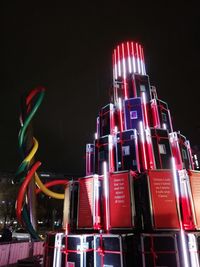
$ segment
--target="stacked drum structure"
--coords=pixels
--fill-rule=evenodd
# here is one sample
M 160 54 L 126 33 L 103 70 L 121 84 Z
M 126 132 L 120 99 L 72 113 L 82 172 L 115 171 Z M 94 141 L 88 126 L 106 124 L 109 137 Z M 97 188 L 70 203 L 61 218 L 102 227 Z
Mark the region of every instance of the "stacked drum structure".
M 53 241 L 53 248 L 51 253 L 45 252 L 45 266 L 53 266 L 84 267 L 88 266 L 101 267 L 129 267 L 139 266 L 154 267 L 158 266 L 181 267 L 193 267 L 200 266 L 200 172 L 195 170 L 189 141 L 179 132 L 174 131 L 168 104 L 158 98 L 156 88 L 150 85 L 149 77 L 146 73 L 144 55 L 142 46 L 136 42 L 130 41 L 118 45 L 113 53 L 113 93 L 109 103 L 100 109 L 97 119 L 95 137 L 92 143 L 86 145 L 86 176 L 80 178 L 69 185 L 65 193 L 64 218 L 64 232 L 50 235 L 48 239 Z

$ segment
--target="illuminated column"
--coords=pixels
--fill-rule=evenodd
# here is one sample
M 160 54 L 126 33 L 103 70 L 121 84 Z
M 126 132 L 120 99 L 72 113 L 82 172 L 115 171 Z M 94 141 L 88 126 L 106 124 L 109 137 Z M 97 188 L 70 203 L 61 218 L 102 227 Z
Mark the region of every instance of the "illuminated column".
M 131 41 L 126 41 L 128 42 L 124 42 L 119 45 L 114 49 L 112 59 L 113 57 L 113 67 L 114 99 L 116 100 L 120 97 L 119 88 L 120 86 L 120 90 L 123 90 L 123 94 L 125 99 L 129 98 L 129 96 L 128 89 L 129 91 L 127 80 L 130 76 L 131 75 L 135 74 L 146 75 L 145 62 L 144 57 L 144 53 L 143 48 L 139 43 Z

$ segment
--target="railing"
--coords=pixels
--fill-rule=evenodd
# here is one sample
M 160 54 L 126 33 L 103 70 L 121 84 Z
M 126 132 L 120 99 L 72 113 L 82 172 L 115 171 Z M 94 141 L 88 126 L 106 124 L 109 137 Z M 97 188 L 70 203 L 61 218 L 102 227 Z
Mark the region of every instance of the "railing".
M 42 255 L 43 255 L 44 246 L 44 242 L 20 242 L 16 243 L 12 242 L 13 243 L 4 243 L 0 244 L 0 266 L 6 266 L 10 264 L 14 264 L 17 263 L 18 260 L 27 258 L 31 256 Z

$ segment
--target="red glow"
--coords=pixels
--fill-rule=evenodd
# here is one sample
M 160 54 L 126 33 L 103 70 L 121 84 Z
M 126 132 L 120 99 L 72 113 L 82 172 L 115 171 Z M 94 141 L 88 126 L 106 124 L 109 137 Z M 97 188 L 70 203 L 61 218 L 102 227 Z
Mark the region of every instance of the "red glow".
M 169 134 L 170 138 L 172 153 L 173 156 L 175 160 L 176 169 L 179 170 L 183 169 L 183 165 L 182 158 L 179 145 L 178 137 L 176 132 L 174 132 Z
M 132 70 L 131 61 L 130 48 L 130 44 L 131 43 L 127 42 L 127 47 L 128 61 L 128 65 L 129 71 L 131 74 Z
M 116 79 L 123 76 L 123 80 L 125 89 L 125 95 L 127 98 L 127 91 L 126 93 L 127 88 L 126 83 L 127 76 L 131 73 L 136 73 L 144 75 L 146 73 L 145 68 L 145 64 L 143 50 L 142 46 L 140 44 L 133 42 L 128 41 L 125 43 L 123 43 L 117 46 L 117 47 L 113 52 L 113 79 Z
M 136 43 L 136 55 L 137 61 L 138 73 L 140 74 L 141 73 L 140 66 L 140 61 L 138 49 L 138 43 Z
M 144 53 L 143 48 L 141 49 L 142 53 L 142 61 L 144 69 L 144 74 L 146 75 L 145 62 Z
M 117 61 L 116 48 L 114 51 L 114 73 L 115 75 L 114 76 L 116 80 L 117 78 Z
M 141 45 L 139 45 L 139 57 L 141 65 L 141 69 L 143 69 L 141 71 L 144 76 L 144 73 L 142 61 L 142 55 L 141 48 L 142 50 Z
M 158 111 L 156 104 L 156 99 L 153 99 L 151 105 L 152 114 L 153 122 L 153 126 L 156 128 L 161 128 L 160 125 L 160 123 Z
M 120 77 L 121 77 L 121 72 L 120 59 L 121 61 L 120 54 L 120 49 L 118 45 L 117 47 L 117 65 L 118 71 L 117 76 Z

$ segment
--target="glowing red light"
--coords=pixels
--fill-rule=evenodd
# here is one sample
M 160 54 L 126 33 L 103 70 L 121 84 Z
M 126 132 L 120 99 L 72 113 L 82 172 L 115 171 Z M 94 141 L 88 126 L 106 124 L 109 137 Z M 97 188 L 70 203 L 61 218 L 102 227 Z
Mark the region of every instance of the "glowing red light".
M 143 50 L 142 46 L 138 43 L 128 41 L 125 43 L 123 43 L 117 46 L 117 47 L 113 52 L 113 75 L 114 79 L 123 78 L 125 82 L 127 76 L 131 73 L 135 73 L 144 75 L 146 74 L 145 67 L 145 63 Z

